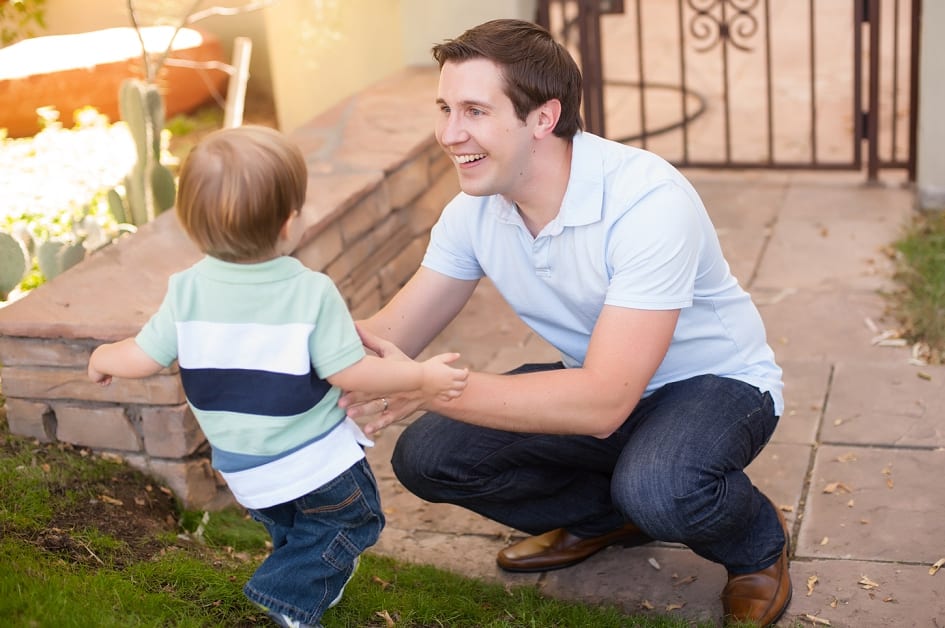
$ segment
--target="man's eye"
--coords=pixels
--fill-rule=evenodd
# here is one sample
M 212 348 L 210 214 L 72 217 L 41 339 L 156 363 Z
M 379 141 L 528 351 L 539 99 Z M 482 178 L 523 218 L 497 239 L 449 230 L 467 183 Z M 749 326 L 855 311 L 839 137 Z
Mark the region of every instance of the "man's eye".
M 469 109 L 469 114 L 472 116 L 480 116 L 484 114 L 483 110 L 473 108 L 475 109 Z

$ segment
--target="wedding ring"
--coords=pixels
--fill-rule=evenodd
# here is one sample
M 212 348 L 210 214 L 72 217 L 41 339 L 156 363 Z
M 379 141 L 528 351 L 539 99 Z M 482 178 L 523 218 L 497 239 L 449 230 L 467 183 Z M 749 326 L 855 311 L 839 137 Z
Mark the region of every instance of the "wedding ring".
M 383 408 L 382 412 L 386 412 L 387 411 L 389 407 L 389 403 L 387 399 L 388 398 L 381 398 L 380 400 L 383 404 Z

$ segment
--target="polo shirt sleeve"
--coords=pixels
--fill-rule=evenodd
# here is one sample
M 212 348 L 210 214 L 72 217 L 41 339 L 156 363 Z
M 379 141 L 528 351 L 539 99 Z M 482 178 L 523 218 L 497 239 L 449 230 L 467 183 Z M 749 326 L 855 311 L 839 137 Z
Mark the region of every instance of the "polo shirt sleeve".
M 334 283 L 326 275 L 316 274 L 315 277 L 320 295 L 315 325 L 309 340 L 309 348 L 312 364 L 319 376 L 324 379 L 354 364 L 364 357 L 366 353 L 355 326 L 354 322 L 343 298 Z
M 485 227 L 486 222 L 480 219 L 482 211 L 472 199 L 459 195 L 445 207 L 439 219 L 431 230 L 429 243 L 422 262 L 422 266 L 452 278 L 463 280 L 478 280 L 485 275 L 475 252 L 474 241 L 481 235 L 477 232 Z
M 177 330 L 173 313 L 171 290 L 169 290 L 157 312 L 148 321 L 135 338 L 135 342 L 147 355 L 166 368 L 177 358 L 178 353 Z
M 700 204 L 681 187 L 672 181 L 665 181 L 655 186 L 636 200 L 613 226 L 609 235 L 606 254 L 611 277 L 605 300 L 605 304 L 623 307 L 655 310 L 684 308 L 692 305 L 696 275 L 704 238 Z

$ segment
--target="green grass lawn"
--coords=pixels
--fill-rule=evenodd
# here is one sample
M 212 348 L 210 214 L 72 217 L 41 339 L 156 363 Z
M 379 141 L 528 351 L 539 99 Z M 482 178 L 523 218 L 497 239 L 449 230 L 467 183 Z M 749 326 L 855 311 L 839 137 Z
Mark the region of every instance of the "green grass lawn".
M 945 212 L 917 214 L 905 229 L 903 235 L 895 244 L 897 268 L 896 277 L 899 289 L 889 296 L 892 309 L 902 323 L 902 334 L 910 341 L 917 344 L 919 357 L 931 363 L 941 364 L 945 358 Z
M 6 625 L 46 627 L 131 626 L 269 626 L 269 619 L 242 596 L 241 587 L 267 552 L 265 530 L 238 509 L 209 514 L 179 511 L 170 491 L 116 459 L 62 444 L 44 444 L 11 435 L 0 417 L 0 565 L 0 614 Z M 324 616 L 325 627 L 591 627 L 598 628 L 636 626 L 643 628 L 691 626 L 691 622 L 655 616 L 628 616 L 616 607 L 583 605 L 544 597 L 537 587 L 508 588 L 500 584 L 480 582 L 428 567 L 403 563 L 367 553 L 342 602 Z

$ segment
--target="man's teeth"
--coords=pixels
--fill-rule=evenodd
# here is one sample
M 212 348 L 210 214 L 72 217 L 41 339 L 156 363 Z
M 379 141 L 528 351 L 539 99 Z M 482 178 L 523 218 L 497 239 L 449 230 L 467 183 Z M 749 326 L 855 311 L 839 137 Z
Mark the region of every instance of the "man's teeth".
M 468 155 L 457 155 L 456 158 L 457 162 L 461 164 L 469 163 L 486 157 L 486 154 L 472 154 Z

